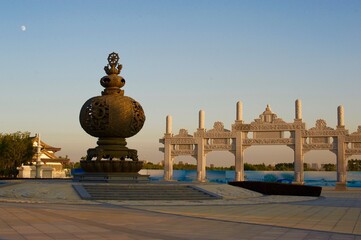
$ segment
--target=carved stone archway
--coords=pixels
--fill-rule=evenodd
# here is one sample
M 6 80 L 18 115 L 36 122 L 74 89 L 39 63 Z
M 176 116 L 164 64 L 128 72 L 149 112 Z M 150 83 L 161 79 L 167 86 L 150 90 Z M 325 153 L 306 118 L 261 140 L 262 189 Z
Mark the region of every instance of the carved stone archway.
M 172 180 L 173 176 L 173 157 L 180 155 L 190 155 L 195 157 L 197 161 L 197 180 L 201 182 L 206 181 L 206 153 L 213 151 L 228 151 L 234 154 L 235 158 L 235 181 L 244 181 L 244 150 L 249 147 L 257 145 L 284 145 L 290 147 L 294 152 L 294 183 L 303 184 L 304 180 L 304 172 L 303 165 L 305 153 L 311 150 L 328 150 L 336 154 L 337 158 L 337 188 L 346 188 L 346 158 L 352 155 L 361 154 L 361 125 L 356 133 L 349 134 L 344 125 L 344 114 L 343 107 L 339 106 L 337 110 L 338 114 L 338 123 L 336 129 L 327 126 L 326 121 L 322 119 L 317 120 L 315 126 L 307 130 L 305 124 L 302 120 L 302 108 L 300 99 L 295 101 L 295 120 L 289 124 L 273 113 L 269 105 L 259 117 L 249 124 L 244 123 L 242 117 L 242 103 L 238 102 L 235 122 L 232 126 L 232 130 L 225 129 L 222 122 L 215 122 L 213 128 L 207 131 L 204 127 L 204 111 L 199 111 L 199 127 L 193 135 L 189 135 L 186 129 L 181 129 L 177 135 L 172 135 L 172 120 L 171 116 L 167 116 L 167 124 L 165 136 L 159 141 L 165 145 L 159 150 L 164 152 L 165 171 L 164 178 L 167 181 Z M 289 137 L 284 137 L 286 132 L 290 132 Z M 253 134 L 251 139 L 248 134 Z M 332 144 L 330 139 L 333 139 Z

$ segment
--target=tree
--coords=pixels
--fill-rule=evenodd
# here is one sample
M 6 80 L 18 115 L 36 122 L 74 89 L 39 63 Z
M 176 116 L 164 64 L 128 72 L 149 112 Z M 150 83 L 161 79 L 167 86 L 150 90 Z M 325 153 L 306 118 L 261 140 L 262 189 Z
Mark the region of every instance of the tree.
M 80 162 L 70 162 L 63 165 L 64 170 L 65 169 L 69 169 L 71 170 L 75 168 L 80 168 Z M 66 156 L 66 159 L 68 159 L 68 156 Z M 61 158 L 63 157 L 58 157 Z
M 32 139 L 29 132 L 17 132 L 10 134 L 0 134 L 0 176 L 5 177 L 11 177 L 15 178 L 18 173 L 17 167 L 21 166 L 21 164 L 31 162 L 32 159 L 35 152 L 35 148 L 33 146 Z
M 244 163 L 244 170 L 248 170 L 261 171 L 272 171 L 273 169 L 274 168 L 270 165 L 266 166 L 264 163 L 260 164 L 254 164 Z
M 330 164 L 324 164 L 323 167 L 325 171 L 336 171 L 336 165 L 334 164 L 328 163 Z
M 348 161 L 348 170 L 351 171 L 361 171 L 361 160 L 356 159 L 352 159 Z
M 244 163 L 244 170 L 249 170 L 247 171 L 251 170 L 253 171 L 257 170 L 255 166 L 251 164 L 247 163 Z
M 163 169 L 163 166 L 159 164 L 153 164 L 152 162 L 148 162 L 144 164 L 143 167 L 145 169 Z
M 195 170 L 197 169 L 197 165 L 193 164 L 187 164 L 189 163 L 183 164 L 184 163 L 180 163 L 178 164 L 174 164 L 173 167 L 174 170 Z
M 275 170 L 278 171 L 293 171 L 294 169 L 294 164 L 292 163 L 279 163 L 275 165 Z

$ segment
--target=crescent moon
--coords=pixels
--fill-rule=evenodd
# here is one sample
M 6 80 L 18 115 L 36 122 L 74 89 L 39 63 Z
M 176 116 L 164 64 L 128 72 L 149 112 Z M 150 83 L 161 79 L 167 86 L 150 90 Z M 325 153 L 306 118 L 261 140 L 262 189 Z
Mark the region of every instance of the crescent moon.
M 23 25 L 19 28 L 21 28 L 21 31 L 26 31 L 26 27 L 27 26 Z

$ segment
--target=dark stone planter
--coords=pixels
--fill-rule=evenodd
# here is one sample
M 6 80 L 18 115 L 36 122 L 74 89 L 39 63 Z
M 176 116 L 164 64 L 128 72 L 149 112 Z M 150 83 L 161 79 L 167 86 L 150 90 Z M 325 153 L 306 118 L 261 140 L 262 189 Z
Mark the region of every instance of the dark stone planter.
M 268 195 L 281 195 L 304 196 L 310 196 L 319 197 L 322 191 L 322 187 L 314 186 L 309 186 L 294 184 L 289 184 L 269 182 L 246 181 L 236 181 L 234 182 L 230 182 L 227 184 L 234 186 L 240 187 L 257 192 Z

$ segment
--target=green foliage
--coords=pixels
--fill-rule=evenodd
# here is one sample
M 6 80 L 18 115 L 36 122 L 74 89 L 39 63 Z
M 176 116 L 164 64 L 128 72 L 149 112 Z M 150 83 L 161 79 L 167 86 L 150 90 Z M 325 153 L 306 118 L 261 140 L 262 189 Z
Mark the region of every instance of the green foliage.
M 275 165 L 274 170 L 279 171 L 293 171 L 294 169 L 294 164 L 292 163 L 279 163 Z
M 163 169 L 163 166 L 158 164 L 153 164 L 152 162 L 148 162 L 143 165 L 143 169 Z
M 64 165 L 63 166 L 64 169 L 71 169 L 80 168 L 80 162 L 70 162 Z M 59 158 L 61 158 L 60 156 Z M 66 158 L 67 160 L 67 157 Z
M 336 165 L 334 164 L 324 164 L 323 167 L 325 171 L 336 171 Z
M 256 166 L 248 163 L 244 163 L 244 170 L 250 171 L 248 170 L 255 171 L 257 170 Z
M 73 164 L 73 168 L 82 168 L 80 166 L 80 162 L 76 162 Z
M 294 163 L 279 163 L 274 166 L 270 165 L 265 165 L 264 163 L 260 164 L 256 164 L 244 163 L 244 170 L 249 171 L 294 171 Z M 196 170 L 198 165 L 192 164 L 184 163 L 180 162 L 180 163 L 172 165 L 174 170 Z M 361 171 L 361 160 L 356 160 L 352 159 L 348 161 L 348 171 Z M 144 165 L 143 169 L 162 169 L 165 168 L 161 165 L 149 162 Z M 206 167 L 207 170 L 235 170 L 235 166 L 225 167 L 216 167 Z M 324 164 L 323 167 L 324 171 L 336 171 L 336 164 Z M 316 171 L 316 169 L 311 168 L 304 162 L 304 171 Z
M 348 161 L 348 170 L 351 171 L 361 171 L 361 160 L 356 159 L 352 159 Z
M 234 166 L 226 167 L 219 167 L 214 166 L 210 167 L 206 167 L 207 170 L 233 170 L 236 168 Z
M 179 164 L 174 164 L 173 167 L 174 170 L 195 170 L 197 169 L 197 165 L 192 164 L 188 164 L 178 163 Z
M 257 171 L 270 171 L 274 170 L 274 167 L 270 165 L 267 165 L 267 167 L 264 163 L 260 164 L 254 164 L 244 163 L 244 170 Z
M 32 143 L 32 139 L 29 132 L 18 132 L 10 134 L 0 134 L 0 177 L 11 177 L 15 178 L 18 173 L 17 167 L 21 166 L 21 164 L 31 162 L 32 159 L 35 152 L 35 150 Z

